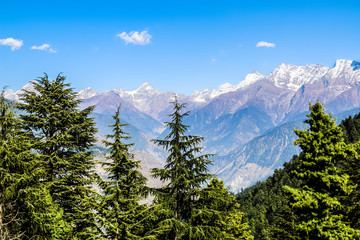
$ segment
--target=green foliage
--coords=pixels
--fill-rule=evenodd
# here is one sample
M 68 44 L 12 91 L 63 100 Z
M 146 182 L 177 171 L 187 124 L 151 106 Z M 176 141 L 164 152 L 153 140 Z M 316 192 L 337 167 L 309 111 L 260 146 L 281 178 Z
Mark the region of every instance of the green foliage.
M 42 184 L 37 184 L 37 185 L 23 189 L 18 192 L 18 196 L 20 203 L 21 201 L 22 209 L 19 211 L 25 211 L 21 213 L 23 214 L 20 219 L 27 221 L 22 222 L 25 235 L 22 239 L 36 239 L 40 240 L 55 239 L 66 239 L 70 231 L 70 227 L 63 219 L 63 212 L 58 206 L 53 203 L 50 193 L 45 187 L 41 188 L 38 186 Z
M 248 224 L 243 223 L 243 213 L 239 212 L 239 205 L 235 199 L 224 186 L 224 183 L 217 178 L 213 178 L 209 183 L 201 192 L 194 211 L 190 220 L 190 226 L 197 226 L 190 229 L 190 236 L 193 235 L 193 239 L 254 239 L 248 228 Z
M 144 229 L 139 222 L 142 221 L 143 211 L 147 208 L 139 204 L 139 200 L 146 196 L 147 191 L 146 183 L 146 179 L 138 170 L 140 167 L 140 161 L 133 160 L 133 155 L 129 152 L 129 148 L 134 144 L 126 144 L 122 142 L 130 138 L 123 128 L 127 125 L 120 122 L 120 106 L 114 115 L 115 124 L 108 126 L 112 128 L 113 134 L 106 136 L 113 141 L 104 141 L 105 145 L 109 148 L 110 154 L 107 158 L 107 162 L 103 163 L 108 174 L 108 180 L 102 182 L 101 186 L 104 194 L 99 211 L 105 232 L 104 237 L 108 239 L 139 239 L 144 233 Z
M 339 125 L 342 129 L 344 137 L 344 141 L 347 143 L 355 143 L 359 141 L 360 139 L 360 112 L 358 115 L 357 113 L 354 117 L 350 116 L 349 118 L 343 119 L 340 125 Z
M 301 166 L 293 172 L 301 181 L 299 188 L 294 188 L 286 185 L 284 189 L 289 192 L 292 200 L 291 205 L 294 209 L 297 216 L 296 225 L 297 232 L 299 232 L 302 239 L 353 239 L 359 236 L 359 232 L 350 227 L 345 218 L 346 212 L 341 199 L 349 194 L 353 191 L 354 187 L 349 181 L 349 176 L 341 171 L 337 167 L 337 163 L 343 160 L 347 155 L 352 153 L 351 149 L 343 142 L 341 128 L 335 125 L 335 120 L 332 120 L 330 115 L 326 114 L 321 104 L 317 103 L 314 105 L 310 106 L 311 113 L 307 115 L 309 119 L 304 121 L 311 127 L 304 130 L 294 130 L 299 137 L 295 142 L 303 150 L 300 160 Z
M 275 170 L 273 176 L 268 177 L 266 181 L 260 182 L 253 186 L 244 190 L 236 196 L 237 201 L 240 205 L 240 211 L 245 212 L 244 221 L 248 223 L 255 239 L 299 239 L 294 230 L 293 222 L 296 217 L 289 203 L 289 198 L 283 188 L 284 185 L 295 187 L 299 186 L 299 181 L 291 172 L 297 168 L 299 164 L 298 156 L 294 156 L 289 163 L 284 163 L 284 168 Z
M 70 84 L 65 83 L 65 77 L 60 75 L 53 81 L 49 80 L 47 75 L 32 82 L 33 90 L 25 90 L 21 97 L 22 103 L 17 107 L 25 112 L 21 116 L 23 127 L 31 137 L 33 144 L 33 149 L 37 151 L 41 157 L 41 167 L 45 174 L 42 180 L 49 187 L 52 198 L 64 211 L 66 221 L 72 224 L 73 234 L 73 238 L 90 238 L 95 235 L 95 211 L 96 206 L 95 197 L 96 193 L 90 189 L 94 183 L 96 176 L 92 171 L 94 164 L 92 159 L 93 157 L 89 149 L 93 144 L 95 140 L 94 135 L 96 131 L 94 121 L 89 116 L 94 107 L 90 107 L 83 110 L 79 110 L 79 106 L 80 100 L 77 99 L 77 94 L 70 88 Z
M 6 103 L 3 92 L 0 99 L 0 200 L 0 239 L 64 239 L 69 231 L 69 227 L 62 219 L 63 213 L 53 201 L 48 190 L 41 181 L 44 173 L 40 167 L 39 155 L 31 152 L 32 143 L 31 145 L 27 134 L 21 132 L 19 122 L 12 109 L 11 103 Z
M 347 214 L 347 218 L 353 227 L 360 230 L 360 157 L 359 159 L 360 149 L 359 137 L 360 127 L 360 114 L 356 114 L 354 117 L 350 117 L 345 119 L 341 122 L 340 126 L 343 130 L 346 142 L 356 150 L 357 155 L 347 157 L 345 161 L 342 162 L 342 166 L 343 171 L 349 175 L 351 183 L 355 186 L 355 188 L 350 195 L 345 198 L 346 205 L 349 206 Z

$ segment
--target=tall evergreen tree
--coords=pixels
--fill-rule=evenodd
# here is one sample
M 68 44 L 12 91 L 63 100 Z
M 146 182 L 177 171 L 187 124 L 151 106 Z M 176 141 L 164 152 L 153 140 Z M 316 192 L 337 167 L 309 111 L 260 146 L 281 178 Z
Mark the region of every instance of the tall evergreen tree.
M 354 187 L 349 182 L 349 176 L 341 171 L 337 168 L 337 163 L 342 160 L 348 155 L 352 153 L 348 147 L 343 141 L 341 128 L 335 125 L 335 120 L 332 120 L 331 115 L 326 114 L 323 107 L 319 102 L 310 106 L 311 113 L 307 115 L 308 119 L 304 121 L 311 127 L 304 130 L 294 130 L 299 137 L 294 143 L 299 145 L 303 151 L 300 158 L 300 167 L 293 172 L 301 181 L 299 188 L 294 188 L 287 186 L 284 188 L 290 193 L 292 200 L 291 206 L 295 209 L 297 217 L 296 227 L 302 239 L 355 239 L 360 237 L 359 232 L 355 230 L 347 223 L 345 218 L 346 210 L 341 201 L 343 196 L 347 196 L 352 192 Z
M 94 213 L 95 203 L 94 198 L 95 192 L 91 190 L 92 185 L 96 176 L 93 172 L 93 157 L 89 149 L 93 144 L 95 140 L 94 135 L 96 131 L 94 120 L 89 116 L 94 108 L 90 107 L 83 110 L 79 110 L 79 104 L 81 101 L 68 83 L 65 83 L 65 77 L 59 74 L 54 81 L 49 80 L 47 75 L 32 82 L 33 90 L 25 90 L 21 97 L 22 103 L 17 107 L 25 112 L 21 117 L 24 129 L 30 134 L 34 143 L 33 147 L 41 156 L 41 165 L 46 174 L 43 179 L 43 182 L 48 184 L 53 199 L 64 211 L 66 221 L 71 222 L 74 235 L 73 238 L 96 238 L 95 227 L 95 211 Z
M 157 144 L 169 152 L 165 167 L 161 169 L 156 168 L 152 169 L 152 176 L 160 178 L 160 180 L 165 182 L 165 186 L 155 191 L 155 201 L 162 204 L 164 209 L 170 209 L 166 219 L 159 224 L 160 228 L 157 230 L 157 234 L 165 234 L 168 239 L 179 239 L 191 217 L 195 203 L 199 197 L 202 185 L 212 177 L 208 172 L 208 165 L 212 162 L 208 159 L 212 154 L 199 155 L 202 149 L 199 145 L 203 139 L 201 136 L 185 135 L 186 130 L 190 127 L 182 123 L 184 119 L 190 112 L 181 113 L 186 104 L 180 104 L 175 97 L 173 104 L 174 113 L 170 114 L 171 121 L 166 123 L 166 127 L 171 131 L 163 140 L 152 140 Z
M 11 103 L 6 102 L 3 91 L 0 98 L 0 198 L 0 239 L 65 239 L 68 231 L 68 226 L 62 219 L 62 212 L 53 201 L 47 188 L 39 180 L 45 175 L 39 164 L 39 159 L 37 155 L 31 152 L 31 144 L 27 135 L 21 131 L 19 122 L 12 109 Z
M 234 197 L 229 194 L 227 189 L 225 189 L 223 183 L 214 178 L 204 190 L 203 185 L 213 177 L 208 172 L 208 165 L 212 162 L 208 159 L 212 154 L 201 155 L 202 148 L 199 146 L 203 138 L 198 136 L 188 135 L 185 134 L 189 126 L 183 124 L 184 117 L 188 116 L 189 112 L 182 113 L 186 104 L 180 104 L 175 97 L 174 106 L 174 112 L 170 114 L 171 122 L 165 122 L 170 131 L 168 135 L 162 140 L 154 140 L 154 142 L 166 149 L 169 153 L 164 169 L 152 169 L 153 177 L 159 177 L 166 184 L 161 188 L 155 190 L 155 211 L 160 219 L 156 227 L 150 232 L 148 236 L 156 236 L 157 239 L 219 239 L 223 238 L 230 239 L 252 239 L 247 224 L 242 223 L 242 213 L 240 213 Z
M 145 209 L 144 205 L 139 205 L 139 201 L 147 195 L 146 178 L 139 172 L 140 162 L 133 159 L 133 155 L 129 151 L 132 145 L 122 142 L 131 138 L 124 130 L 124 127 L 128 125 L 121 122 L 119 117 L 120 113 L 120 105 L 113 117 L 115 124 L 108 126 L 112 128 L 112 133 L 106 136 L 113 141 L 104 141 L 105 145 L 111 150 L 110 155 L 107 157 L 108 161 L 103 163 L 109 180 L 103 181 L 101 185 L 104 195 L 99 212 L 103 220 L 105 230 L 104 237 L 108 239 L 138 239 L 145 233 L 141 223 L 140 224 L 142 213 Z

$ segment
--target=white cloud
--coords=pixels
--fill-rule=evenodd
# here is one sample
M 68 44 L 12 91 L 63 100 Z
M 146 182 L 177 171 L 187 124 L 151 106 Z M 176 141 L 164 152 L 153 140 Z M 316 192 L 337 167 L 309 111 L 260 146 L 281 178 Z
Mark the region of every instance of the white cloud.
M 124 32 L 117 34 L 117 36 L 124 40 L 126 44 L 132 43 L 138 45 L 146 45 L 150 43 L 150 39 L 153 37 L 146 31 L 142 31 L 140 34 L 138 31 L 132 31 L 128 33 Z
M 48 44 L 42 44 L 44 45 L 36 46 L 32 46 L 31 49 L 42 50 L 46 50 L 51 46 Z
M 10 46 L 12 51 L 13 51 L 20 48 L 23 44 L 23 40 L 17 40 L 12 38 L 8 38 L 6 39 L 0 39 L 0 45 Z
M 261 41 L 257 43 L 256 47 L 274 47 L 277 46 L 273 43 L 265 42 L 266 41 Z
M 32 46 L 31 49 L 36 50 L 48 51 L 52 53 L 56 53 L 56 50 L 52 49 L 49 44 L 42 44 L 44 45 L 36 46 Z

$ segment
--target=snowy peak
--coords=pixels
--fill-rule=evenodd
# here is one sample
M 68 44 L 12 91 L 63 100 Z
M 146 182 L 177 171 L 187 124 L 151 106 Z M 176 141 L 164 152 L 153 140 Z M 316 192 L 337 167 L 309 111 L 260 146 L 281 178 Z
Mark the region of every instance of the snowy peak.
M 321 65 L 313 65 L 297 66 L 290 64 L 285 64 L 283 63 L 272 72 L 268 77 L 277 87 L 291 89 L 289 90 L 297 91 L 302 85 L 315 82 L 324 76 L 329 70 L 329 68 Z
M 220 85 L 218 90 L 214 89 L 205 89 L 201 91 L 195 91 L 190 97 L 191 100 L 198 103 L 205 103 L 217 97 L 222 94 L 235 91 L 246 88 L 264 79 L 270 80 L 277 87 L 290 90 L 294 92 L 298 90 L 305 84 L 312 84 L 321 80 L 321 79 L 338 78 L 340 74 L 344 74 L 343 78 L 347 79 L 346 86 L 340 90 L 342 91 L 348 89 L 348 86 L 353 86 L 356 84 L 360 83 L 360 62 L 357 62 L 349 60 L 337 60 L 335 67 L 331 69 L 329 67 L 317 64 L 298 66 L 291 64 L 286 64 L 284 63 L 278 66 L 270 75 L 266 76 L 257 72 L 252 73 L 247 75 L 244 80 L 235 86 L 229 83 L 227 83 Z M 338 84 L 343 84 L 339 82 Z
M 78 95 L 79 99 L 86 99 L 90 98 L 99 94 L 99 92 L 94 89 L 90 87 L 87 88 L 82 90 L 78 92 Z
M 354 71 L 353 62 L 357 63 L 354 61 L 342 59 L 338 59 L 340 60 L 337 60 L 333 68 L 331 69 L 330 70 L 329 74 L 332 78 L 336 78 L 343 74 L 350 74 Z
M 351 65 L 353 62 L 352 60 L 342 59 L 338 59 L 338 61 L 337 59 L 333 69 L 343 69 L 347 68 L 348 69 L 352 69 Z
M 20 90 L 18 91 L 25 90 L 30 91 L 34 91 L 34 88 L 33 83 L 37 83 L 36 82 L 34 79 L 33 81 L 31 81 L 28 83 Z
M 353 87 L 360 84 L 360 78 L 359 63 L 355 61 L 341 59 L 336 61 L 336 63 L 333 68 L 330 69 L 323 79 L 323 84 L 324 84 L 333 90 L 336 90 L 336 95 Z
M 148 82 L 146 82 L 142 84 L 137 90 L 138 91 L 150 91 L 154 89 Z
M 249 74 L 245 77 L 245 79 L 235 86 L 229 83 L 225 83 L 219 86 L 218 90 L 214 89 L 205 89 L 201 91 L 196 91 L 189 97 L 192 101 L 200 103 L 204 103 L 219 96 L 219 95 L 224 94 L 229 92 L 233 92 L 239 89 L 248 87 L 260 80 L 264 78 L 265 78 L 265 76 L 257 72 Z
M 210 89 L 212 90 L 206 89 L 205 89 L 201 91 L 196 91 L 191 95 L 190 96 L 191 101 L 193 101 L 199 103 L 204 103 L 218 96 L 223 93 L 231 91 L 232 88 L 233 90 L 233 86 L 230 84 L 224 84 L 219 87 L 220 89 L 221 90 Z
M 134 91 L 130 91 L 127 93 L 133 94 L 131 95 L 140 94 L 144 94 L 151 95 L 160 93 L 147 82 L 143 83 L 145 84 L 142 84 L 139 88 Z
M 236 90 L 242 88 L 248 87 L 249 86 L 266 77 L 265 75 L 261 74 L 258 72 L 253 72 L 255 73 L 248 74 L 243 81 L 242 81 L 237 85 L 235 87 Z

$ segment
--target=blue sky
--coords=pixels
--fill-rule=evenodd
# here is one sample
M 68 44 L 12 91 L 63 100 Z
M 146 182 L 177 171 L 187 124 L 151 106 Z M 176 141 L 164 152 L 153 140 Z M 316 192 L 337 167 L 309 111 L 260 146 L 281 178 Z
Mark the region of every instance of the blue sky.
M 216 88 L 223 83 L 237 84 L 249 73 L 257 71 L 266 75 L 272 72 L 280 63 L 288 63 L 297 65 L 320 64 L 331 66 L 340 58 L 360 60 L 360 1 L 293 1 L 289 0 L 259 1 L 255 0 L 241 1 L 195 1 L 140 1 L 67 1 L 12 1 L 0 0 L 0 86 L 7 86 L 16 91 L 30 81 L 46 73 L 52 78 L 62 71 L 76 91 L 90 86 L 101 92 L 118 87 L 133 91 L 146 81 L 161 91 L 172 91 L 189 94 L 196 90 Z M 262 47 L 256 45 L 263 41 Z

